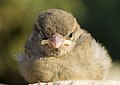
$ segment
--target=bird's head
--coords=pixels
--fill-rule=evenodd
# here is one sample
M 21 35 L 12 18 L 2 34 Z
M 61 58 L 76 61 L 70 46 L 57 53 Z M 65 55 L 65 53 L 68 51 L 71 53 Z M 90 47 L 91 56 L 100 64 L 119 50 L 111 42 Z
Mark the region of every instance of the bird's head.
M 77 38 L 78 38 L 80 33 L 79 32 L 80 28 L 78 24 L 77 23 L 76 19 L 72 16 L 73 15 L 69 13 L 61 10 L 56 9 L 53 9 L 46 11 L 40 14 L 39 15 L 34 25 L 33 32 L 34 30 L 33 34 L 34 38 L 36 38 L 38 43 L 40 44 L 36 47 L 40 49 L 40 51 L 47 55 L 52 56 L 60 56 L 66 53 L 68 53 L 74 49 L 76 42 Z

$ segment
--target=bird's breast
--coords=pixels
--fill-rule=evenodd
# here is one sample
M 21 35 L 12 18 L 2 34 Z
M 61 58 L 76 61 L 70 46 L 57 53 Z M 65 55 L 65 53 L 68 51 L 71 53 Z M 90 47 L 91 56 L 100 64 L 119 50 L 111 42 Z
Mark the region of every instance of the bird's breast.
M 79 70 L 78 66 L 74 63 L 72 63 L 72 61 L 68 59 L 67 60 L 64 58 L 60 58 L 51 57 L 47 58 L 42 58 L 35 61 L 34 62 L 33 70 L 35 74 L 34 74 L 37 78 L 38 79 L 42 81 L 53 81 L 60 80 L 73 79 L 71 78 L 75 79 L 74 75 L 75 76 L 77 76 L 79 72 Z
M 58 79 L 58 74 L 62 69 L 62 67 L 61 67 L 64 62 L 58 59 L 53 57 L 48 57 L 50 58 L 41 58 L 34 61 L 33 66 L 33 70 L 35 74 L 33 74 L 37 77 L 38 77 L 39 80 L 44 81 L 51 81 L 54 79 L 52 78 L 57 79 Z

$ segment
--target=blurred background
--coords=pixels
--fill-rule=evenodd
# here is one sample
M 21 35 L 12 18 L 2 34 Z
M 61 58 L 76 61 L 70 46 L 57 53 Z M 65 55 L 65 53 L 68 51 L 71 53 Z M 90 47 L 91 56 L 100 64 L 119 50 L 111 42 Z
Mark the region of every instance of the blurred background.
M 3 83 L 11 85 L 27 85 L 27 83 L 21 76 L 17 68 L 17 64 L 15 60 L 16 55 L 22 52 L 23 51 L 24 43 L 26 39 L 29 35 L 32 30 L 32 27 L 37 15 L 41 12 L 52 8 L 56 8 L 65 10 L 72 13 L 77 19 L 82 28 L 83 28 L 89 31 L 96 40 L 103 44 L 108 50 L 112 58 L 114 63 L 112 68 L 108 77 L 108 79 L 119 80 L 120 80 L 120 63 L 119 65 L 120 59 L 120 10 L 120 0 L 0 0 L 0 83 Z

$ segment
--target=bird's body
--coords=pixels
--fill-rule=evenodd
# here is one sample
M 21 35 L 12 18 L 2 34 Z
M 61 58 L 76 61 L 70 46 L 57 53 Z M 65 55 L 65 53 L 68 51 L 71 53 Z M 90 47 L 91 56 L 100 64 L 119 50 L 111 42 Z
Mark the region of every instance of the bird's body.
M 106 76 L 111 65 L 111 60 L 105 48 L 98 43 L 92 38 L 90 34 L 85 31 L 86 30 L 81 29 L 76 20 L 71 14 L 61 10 L 56 9 L 52 9 L 47 11 L 40 14 L 34 26 L 33 31 L 31 35 L 28 39 L 25 45 L 25 52 L 21 55 L 19 56 L 18 61 L 18 66 L 20 70 L 20 71 L 26 80 L 31 83 L 39 81 L 44 82 L 48 82 L 62 80 L 87 80 L 94 79 L 92 80 L 100 79 L 104 79 Z

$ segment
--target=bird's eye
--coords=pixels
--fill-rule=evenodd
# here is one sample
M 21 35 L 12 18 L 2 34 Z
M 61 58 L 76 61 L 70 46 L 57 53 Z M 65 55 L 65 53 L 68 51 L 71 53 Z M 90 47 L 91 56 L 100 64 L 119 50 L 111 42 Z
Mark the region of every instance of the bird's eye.
M 73 32 L 69 34 L 69 38 L 72 38 Z
M 46 40 L 49 39 L 45 37 L 41 39 Z
M 44 36 L 43 39 L 46 40 L 48 39 L 44 31 L 41 30 L 41 32 L 43 35 Z

